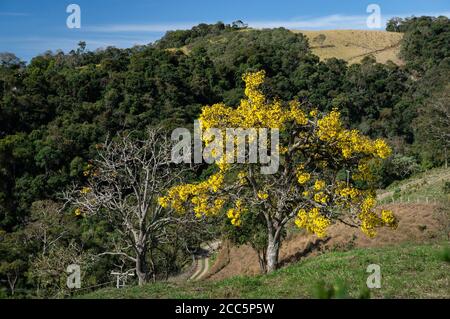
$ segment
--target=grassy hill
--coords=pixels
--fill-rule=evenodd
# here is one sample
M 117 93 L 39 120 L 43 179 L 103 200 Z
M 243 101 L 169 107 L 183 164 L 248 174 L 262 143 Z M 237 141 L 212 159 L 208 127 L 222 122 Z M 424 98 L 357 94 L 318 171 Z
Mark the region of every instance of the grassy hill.
M 408 179 L 393 183 L 386 189 L 378 193 L 378 198 L 382 203 L 397 202 L 415 203 L 419 202 L 426 203 L 440 203 L 447 204 L 450 200 L 450 194 L 444 192 L 444 187 L 446 182 L 450 182 L 450 168 L 441 167 L 420 173 Z
M 83 298 L 313 298 L 322 297 L 327 294 L 327 290 L 336 290 L 337 297 L 350 297 L 357 298 L 363 296 L 374 298 L 447 298 L 450 287 L 450 279 L 448 275 L 450 271 L 449 252 L 444 243 L 431 244 L 390 246 L 382 248 L 357 249 L 346 252 L 329 252 L 314 258 L 310 258 L 277 271 L 268 275 L 248 276 L 237 276 L 226 280 L 175 283 L 161 282 L 140 287 L 135 286 L 123 289 L 110 288 L 99 290 L 83 296 Z M 365 285 L 368 274 L 366 270 L 367 266 L 374 263 L 380 265 L 382 278 L 380 289 L 374 289 L 369 292 Z
M 302 33 L 308 37 L 312 51 L 322 59 L 332 58 L 333 57 L 342 59 L 347 61 L 351 64 L 360 62 L 365 56 L 372 55 L 376 58 L 377 62 L 384 63 L 390 60 L 397 64 L 403 64 L 398 55 L 400 48 L 400 44 L 403 34 L 394 32 L 358 30 L 330 30 L 316 31 L 292 30 L 292 32 L 298 33 Z
M 382 31 L 352 30 L 321 30 L 317 31 L 299 30 L 290 30 L 294 33 L 302 33 L 308 38 L 312 52 L 323 60 L 331 58 L 337 58 L 342 59 L 352 64 L 360 62 L 365 57 L 371 55 L 380 63 L 385 63 L 389 60 L 399 65 L 404 63 L 398 56 L 400 49 L 400 42 L 403 36 L 403 33 Z M 190 45 L 183 46 L 179 48 L 169 48 L 168 51 L 181 51 L 185 54 L 189 54 L 193 45 L 202 39 L 196 40 Z M 210 43 L 217 43 L 225 41 L 225 37 L 221 35 L 209 38 Z M 252 29 L 246 29 L 238 32 L 246 32 Z

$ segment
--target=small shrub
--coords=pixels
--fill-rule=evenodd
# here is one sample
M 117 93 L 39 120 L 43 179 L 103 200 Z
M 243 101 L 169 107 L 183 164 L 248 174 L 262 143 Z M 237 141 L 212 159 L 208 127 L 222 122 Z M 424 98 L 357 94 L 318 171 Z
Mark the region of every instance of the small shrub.
M 417 226 L 420 231 L 422 231 L 422 232 L 426 230 L 427 226 L 425 225 L 419 225 Z
M 318 45 L 323 45 L 324 41 L 326 40 L 326 36 L 323 34 L 319 34 L 319 35 L 313 38 L 313 42 L 320 44 Z
M 445 246 L 441 251 L 439 255 L 440 259 L 445 262 L 450 263 L 450 246 Z
M 379 172 L 379 176 L 381 180 L 381 187 L 384 187 L 388 185 L 392 185 L 393 182 L 405 179 L 422 171 L 421 167 L 417 163 L 416 158 L 399 154 L 396 154 L 388 160 L 384 162 Z
M 341 280 L 337 280 L 333 285 L 325 283 L 324 281 L 319 281 L 314 287 L 313 296 L 318 299 L 342 299 L 349 298 L 347 285 Z
M 395 200 L 399 199 L 401 195 L 401 191 L 400 188 L 396 188 L 394 191 L 393 196 Z
M 370 299 L 371 295 L 370 289 L 366 286 L 368 285 L 362 285 L 358 293 L 358 299 Z
M 450 194 L 450 181 L 446 181 L 444 184 L 443 189 L 444 194 Z

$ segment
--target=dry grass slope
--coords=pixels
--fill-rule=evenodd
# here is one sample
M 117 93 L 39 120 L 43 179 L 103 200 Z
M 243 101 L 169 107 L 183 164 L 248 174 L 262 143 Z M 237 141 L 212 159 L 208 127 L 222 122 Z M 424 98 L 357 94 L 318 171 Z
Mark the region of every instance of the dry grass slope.
M 355 30 L 330 30 L 314 31 L 292 30 L 292 32 L 305 34 L 308 38 L 314 54 L 318 55 L 323 60 L 334 57 L 346 60 L 351 64 L 360 62 L 366 56 L 373 55 L 379 63 L 385 63 L 389 60 L 397 64 L 403 64 L 398 56 L 402 34 L 393 32 L 379 31 Z

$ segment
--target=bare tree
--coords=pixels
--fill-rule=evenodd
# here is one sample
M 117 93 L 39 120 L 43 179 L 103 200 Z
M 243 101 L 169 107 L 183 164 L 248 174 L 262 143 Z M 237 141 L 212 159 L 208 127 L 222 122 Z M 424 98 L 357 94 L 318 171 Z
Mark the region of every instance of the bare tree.
M 42 255 L 46 255 L 50 249 L 68 234 L 68 224 L 64 219 L 64 215 L 60 214 L 61 205 L 50 200 L 45 200 L 41 201 L 32 202 L 30 217 L 24 230 L 27 241 L 39 243 Z
M 12 53 L 6 52 L 0 52 L 0 66 L 9 67 L 19 67 L 24 66 L 24 62 L 20 60 L 17 56 Z
M 131 133 L 118 136 L 116 140 L 109 140 L 103 145 L 98 146 L 99 153 L 97 158 L 85 173 L 87 177 L 87 185 L 83 187 L 74 187 L 64 194 L 64 198 L 76 208 L 75 213 L 88 216 L 98 214 L 106 218 L 119 234 L 119 238 L 112 243 L 113 248 L 101 254 L 116 255 L 132 261 L 135 265 L 135 270 L 139 280 L 139 285 L 146 283 L 155 271 L 153 263 L 148 253 L 157 243 L 168 241 L 165 230 L 168 225 L 179 220 L 180 216 L 174 216 L 171 211 L 163 208 L 157 202 L 158 197 L 171 185 L 182 177 L 183 169 L 174 166 L 171 162 L 171 148 L 172 142 L 158 129 L 148 129 L 145 139 L 134 139 Z
M 7 233 L 0 229 L 0 280 L 5 281 L 8 283 L 11 295 L 14 295 L 17 283 L 21 278 L 26 270 L 27 261 L 24 257 L 26 255 L 27 251 L 26 241 L 22 231 L 19 231 L 11 233 Z
M 71 240 L 63 245 L 59 243 L 50 247 L 45 255 L 41 253 L 32 260 L 28 275 L 30 279 L 36 282 L 38 286 L 36 294 L 41 297 L 47 297 L 60 298 L 70 294 L 71 289 L 67 285 L 67 267 L 72 264 L 80 265 L 80 277 L 82 285 L 84 286 L 91 266 L 94 260 L 93 256 L 88 252 L 86 252 L 75 240 Z

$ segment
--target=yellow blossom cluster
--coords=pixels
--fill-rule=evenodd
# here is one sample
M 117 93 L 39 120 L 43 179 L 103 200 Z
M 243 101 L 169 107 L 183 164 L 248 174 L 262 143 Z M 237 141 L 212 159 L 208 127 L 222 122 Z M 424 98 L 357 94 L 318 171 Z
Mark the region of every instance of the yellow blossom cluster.
M 353 178 L 354 180 L 367 181 L 372 181 L 374 178 L 370 168 L 369 161 L 365 159 L 361 159 L 358 164 L 357 171 L 353 174 Z
M 304 184 L 310 180 L 311 178 L 311 177 L 310 173 L 306 172 L 299 172 L 301 173 L 297 173 L 297 179 L 299 184 Z
M 260 71 L 255 73 L 248 73 L 244 74 L 243 79 L 246 85 L 245 90 L 246 99 L 242 99 L 239 106 L 236 109 L 228 107 L 221 103 L 212 105 L 213 106 L 203 108 L 200 118 L 202 128 L 220 128 L 229 127 L 252 128 L 283 128 L 287 121 L 293 121 L 300 125 L 306 125 L 308 120 L 305 114 L 301 109 L 298 101 L 289 102 L 289 108 L 284 108 L 281 101 L 276 99 L 272 102 L 267 101 L 265 96 L 259 88 L 264 81 L 265 75 L 265 71 Z
M 368 155 L 373 155 L 383 159 L 387 158 L 391 153 L 391 149 L 384 140 L 380 139 L 372 140 L 362 135 L 356 130 L 349 130 L 344 128 L 340 119 L 340 113 L 336 110 L 334 110 L 317 121 L 318 128 L 317 133 L 318 137 L 323 141 L 327 141 L 329 142 L 336 141 L 339 148 L 344 158 L 349 158 L 355 154 L 359 154 L 360 153 Z
M 235 203 L 235 207 L 233 208 L 228 209 L 227 214 L 227 216 L 230 220 L 232 225 L 236 226 L 240 226 L 241 224 L 241 218 L 240 220 L 241 215 L 245 212 L 245 208 L 243 207 L 242 202 L 239 198 Z
M 214 128 L 228 128 L 232 127 L 241 128 L 281 128 L 286 121 L 290 120 L 302 125 L 306 125 L 308 121 L 305 113 L 301 110 L 299 102 L 291 102 L 288 109 L 283 109 L 281 101 L 277 100 L 269 103 L 262 92 L 259 88 L 264 81 L 265 77 L 265 71 L 260 71 L 255 73 L 250 73 L 244 74 L 243 79 L 246 85 L 245 90 L 246 99 L 242 99 L 240 104 L 236 109 L 226 106 L 222 103 L 203 108 L 199 119 L 203 129 Z M 160 198 L 158 201 L 161 206 L 166 207 L 170 206 L 182 213 L 185 209 L 184 205 L 188 202 L 193 205 L 193 209 L 196 215 L 203 214 L 208 215 L 216 213 L 220 205 L 208 205 L 209 199 L 208 192 L 216 193 L 222 185 L 224 175 L 227 171 L 229 165 L 227 165 L 226 154 L 222 154 L 216 163 L 219 168 L 219 173 L 213 175 L 205 181 L 197 184 L 188 184 L 176 186 L 170 189 L 167 195 Z M 246 183 L 246 175 L 243 171 L 238 174 L 238 178 L 241 185 Z M 258 194 L 259 199 L 268 199 L 268 193 L 263 194 Z M 210 142 L 209 137 L 201 136 L 206 145 Z M 282 146 L 281 152 L 287 152 L 287 148 Z
M 91 173 L 92 166 L 91 164 L 87 164 L 83 172 L 83 176 L 88 177 Z
M 258 191 L 257 196 L 258 198 L 262 200 L 266 200 L 268 198 L 269 194 L 267 192 L 263 191 Z
M 184 184 L 173 187 L 169 190 L 167 195 L 158 198 L 158 202 L 162 207 L 166 207 L 170 206 L 179 212 L 184 212 L 185 208 L 184 204 L 189 201 L 193 205 L 193 209 L 196 215 L 196 216 L 207 215 L 214 215 L 218 213 L 224 205 L 225 201 L 224 199 L 219 199 L 211 202 L 209 193 L 217 193 L 222 186 L 224 177 L 223 173 L 219 171 L 203 182 L 196 184 Z
M 247 178 L 247 173 L 244 171 L 240 171 L 238 174 L 238 180 L 240 185 L 245 185 L 247 182 L 246 176 Z
M 395 217 L 392 211 L 383 209 L 381 212 L 381 218 L 384 224 L 394 228 L 396 228 L 398 224 L 398 220 Z
M 385 141 L 382 139 L 376 139 L 374 143 L 373 144 L 373 149 L 377 156 L 383 159 L 385 159 L 390 156 L 390 155 L 392 151 Z
M 304 209 L 300 209 L 298 213 L 296 218 L 295 223 L 299 228 L 305 228 L 309 232 L 316 234 L 319 237 L 326 237 L 326 230 L 331 223 L 331 221 L 327 218 L 321 214 L 319 208 L 315 207 L 307 211 Z
M 321 180 L 316 180 L 314 184 L 314 190 L 318 191 L 322 190 L 325 186 L 325 181 Z
M 327 203 L 328 199 L 328 195 L 327 195 L 322 192 L 317 192 L 319 193 L 314 194 L 314 201 L 317 201 L 315 202 L 323 204 Z
M 91 192 L 91 188 L 87 187 L 83 187 L 80 192 L 80 193 L 85 195 Z
M 360 211 L 358 217 L 361 222 L 361 230 L 368 236 L 373 238 L 376 234 L 376 228 L 384 226 L 395 228 L 397 227 L 397 220 L 391 211 L 387 210 L 382 210 L 380 218 L 373 209 L 376 204 L 376 200 L 372 195 L 368 195 L 362 202 L 360 207 Z
M 196 217 L 200 217 L 203 215 L 215 215 L 219 213 L 223 206 L 225 202 L 225 199 L 221 198 L 210 201 L 210 197 L 204 194 L 200 194 L 202 195 L 194 196 L 191 200 L 191 201 L 194 207 L 193 209 Z M 212 202 L 212 204 L 209 203 Z
M 308 124 L 308 119 L 305 113 L 301 110 L 300 105 L 301 104 L 297 101 L 292 101 L 288 104 L 290 105 L 290 118 L 300 125 L 304 125 Z
M 337 186 L 335 190 L 335 193 L 340 196 L 346 199 L 350 199 L 353 200 L 358 198 L 361 194 L 360 190 L 359 190 L 356 188 L 351 186 L 347 186 L 344 182 L 338 182 Z

